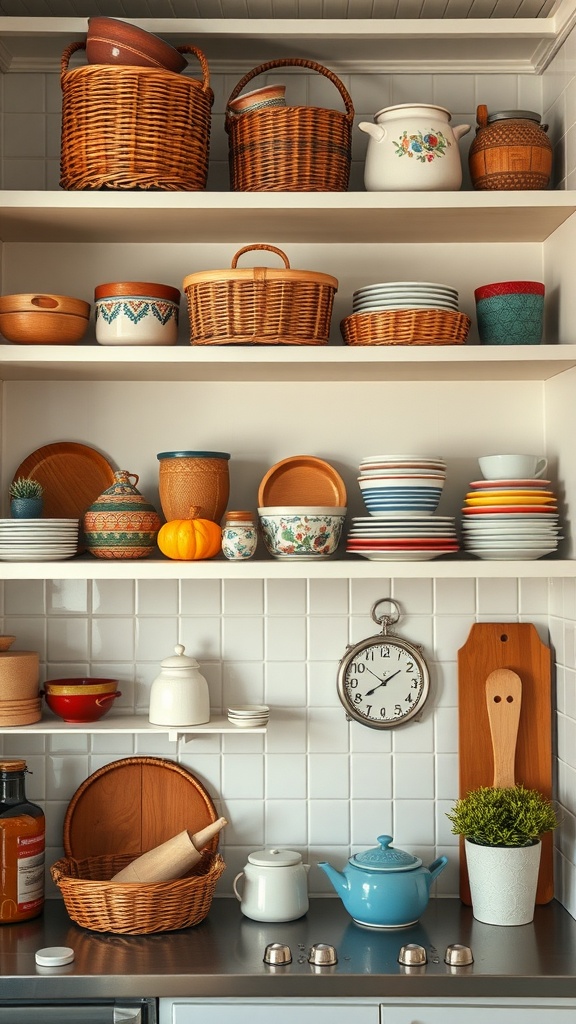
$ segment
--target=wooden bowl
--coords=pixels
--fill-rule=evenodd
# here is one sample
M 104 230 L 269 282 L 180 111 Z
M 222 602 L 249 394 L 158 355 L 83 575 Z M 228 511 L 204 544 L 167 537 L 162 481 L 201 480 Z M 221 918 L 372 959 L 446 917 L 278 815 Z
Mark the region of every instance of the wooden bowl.
M 86 39 L 86 56 L 90 64 L 104 64 L 161 68 L 180 74 L 187 66 L 187 60 L 180 52 L 163 39 L 136 26 L 118 19 L 98 16 L 88 18 L 88 31 Z
M 44 294 L 19 294 L 0 296 L 0 332 L 9 342 L 25 344 L 71 344 L 81 340 L 88 327 L 90 312 L 90 304 L 82 300 L 67 296 Z

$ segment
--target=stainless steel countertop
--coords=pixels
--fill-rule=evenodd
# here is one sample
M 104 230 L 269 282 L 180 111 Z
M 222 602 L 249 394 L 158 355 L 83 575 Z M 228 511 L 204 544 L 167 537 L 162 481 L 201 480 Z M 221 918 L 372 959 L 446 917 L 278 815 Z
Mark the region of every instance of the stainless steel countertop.
M 112 935 L 88 931 L 71 922 L 61 900 L 48 900 L 42 916 L 30 922 L 0 926 L 0 998 L 68 999 L 77 998 L 166 996 L 171 997 L 345 997 L 381 1000 L 387 997 L 576 997 L 576 922 L 557 901 L 536 908 L 534 923 L 518 927 L 497 927 L 479 923 L 458 899 L 432 899 L 420 922 L 406 929 L 375 931 L 354 925 L 338 898 L 312 899 L 309 912 L 300 920 L 284 924 L 262 924 L 243 917 L 236 899 L 215 898 L 207 918 L 197 926 L 182 931 L 144 936 Z M 64 968 L 40 968 L 35 965 L 35 951 L 49 946 L 71 946 L 75 952 L 74 963 Z M 409 973 L 396 962 L 401 944 L 417 942 L 427 948 L 429 964 Z M 310 946 L 320 941 L 335 945 L 339 958 L 336 967 L 317 969 L 308 964 L 306 955 Z M 472 946 L 474 964 L 456 971 L 444 964 L 444 948 L 455 941 Z M 287 967 L 271 968 L 263 963 L 264 948 L 271 942 L 285 942 L 292 948 L 293 962 Z

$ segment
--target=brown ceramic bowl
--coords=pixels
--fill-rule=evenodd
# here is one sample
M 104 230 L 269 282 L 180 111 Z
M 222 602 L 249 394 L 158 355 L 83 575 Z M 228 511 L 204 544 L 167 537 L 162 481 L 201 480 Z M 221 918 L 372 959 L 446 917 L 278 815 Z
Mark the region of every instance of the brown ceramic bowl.
M 136 26 L 118 19 L 97 16 L 88 18 L 88 31 L 86 39 L 86 56 L 90 64 L 101 64 L 148 67 L 163 69 L 178 73 L 182 72 L 187 66 L 187 60 L 180 52 L 163 39 Z
M 91 305 L 83 300 L 67 296 L 48 294 L 30 294 L 0 295 L 0 333 L 10 342 L 24 344 L 70 344 L 80 341 L 88 328 Z

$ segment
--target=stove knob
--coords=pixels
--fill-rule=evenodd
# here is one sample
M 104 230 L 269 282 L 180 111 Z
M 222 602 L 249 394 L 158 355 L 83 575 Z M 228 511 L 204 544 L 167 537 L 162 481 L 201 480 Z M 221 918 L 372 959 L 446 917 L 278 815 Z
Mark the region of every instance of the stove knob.
M 316 943 L 309 948 L 308 962 L 318 967 L 325 967 L 337 964 L 337 956 L 335 947 L 325 943 Z
M 420 966 L 427 963 L 427 956 L 425 948 L 418 944 L 410 943 L 401 947 L 398 957 L 398 962 L 405 966 Z
M 446 964 L 452 967 L 462 967 L 467 966 L 473 963 L 473 957 L 471 948 L 465 945 L 455 943 L 447 946 L 444 959 Z
M 266 946 L 263 959 L 264 963 L 275 966 L 282 966 L 292 962 L 291 948 L 287 945 L 279 943 L 273 943 Z

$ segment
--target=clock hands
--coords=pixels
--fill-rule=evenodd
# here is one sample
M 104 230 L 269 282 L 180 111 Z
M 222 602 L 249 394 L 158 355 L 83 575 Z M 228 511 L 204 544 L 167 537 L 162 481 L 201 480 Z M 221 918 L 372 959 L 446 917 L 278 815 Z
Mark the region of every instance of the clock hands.
M 401 671 L 401 669 L 396 670 L 394 673 L 387 678 L 381 679 L 373 672 L 366 666 L 367 671 L 371 673 L 375 678 L 379 679 L 379 684 L 371 690 L 366 692 L 365 696 L 369 696 L 373 694 L 379 687 L 385 685 Z

